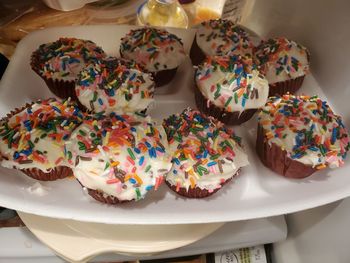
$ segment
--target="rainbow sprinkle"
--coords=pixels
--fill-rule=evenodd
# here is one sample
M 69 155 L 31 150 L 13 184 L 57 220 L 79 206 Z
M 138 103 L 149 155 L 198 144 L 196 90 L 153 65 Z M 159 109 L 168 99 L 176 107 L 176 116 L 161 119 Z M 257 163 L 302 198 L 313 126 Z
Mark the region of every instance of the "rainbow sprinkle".
M 259 124 L 264 128 L 266 136 L 270 143 L 274 143 L 280 146 L 287 151 L 288 156 L 293 159 L 303 161 L 303 157 L 312 161 L 312 165 L 319 169 L 330 167 L 338 167 L 343 165 L 347 152 L 350 148 L 350 142 L 348 133 L 339 115 L 335 115 L 327 103 L 316 96 L 295 96 L 287 94 L 280 97 L 270 97 L 266 105 L 261 110 L 259 117 Z M 291 147 L 290 142 L 294 142 Z
M 309 70 L 309 64 L 304 65 L 299 61 L 297 57 L 291 55 L 290 53 L 292 49 L 296 48 L 299 55 L 301 56 L 305 56 L 307 62 L 309 59 L 309 53 L 307 49 L 293 41 L 280 37 L 281 38 L 271 39 L 261 43 L 257 48 L 255 55 L 258 65 L 262 66 L 262 68 L 265 72 L 267 70 L 266 65 L 271 64 L 275 69 L 275 73 L 277 76 L 285 72 L 290 78 L 295 73 L 301 71 L 305 74 L 307 74 Z
M 134 54 L 138 54 L 137 59 L 138 63 L 139 63 L 148 70 L 153 72 L 163 70 L 171 69 L 167 63 L 170 63 L 169 59 L 174 60 L 174 56 L 178 58 L 185 57 L 185 53 L 181 39 L 165 30 L 147 27 L 143 28 L 132 30 L 123 38 L 121 40 L 120 52 L 122 57 L 129 59 L 133 59 Z M 163 64 L 159 62 L 162 61 L 167 62 Z M 180 66 L 175 64 L 173 68 Z M 168 59 L 164 59 L 165 56 Z
M 49 169 L 61 164 L 64 162 L 63 153 L 64 142 L 68 140 L 75 127 L 81 123 L 83 116 L 79 109 L 73 104 L 68 101 L 62 103 L 54 99 L 39 101 L 30 105 L 25 106 L 22 110 L 0 121 L 0 143 L 7 146 L 8 151 L 2 151 L 2 156 L 8 160 L 12 160 L 19 165 L 33 163 L 33 168 L 37 162 L 43 164 Z M 50 149 L 50 143 L 55 144 L 62 148 L 62 153 L 57 159 L 50 163 L 47 150 L 41 151 L 37 149 L 36 145 L 44 139 L 47 144 L 47 149 Z
M 199 28 L 196 35 L 197 41 L 201 39 L 205 39 L 205 41 L 211 43 L 211 53 L 214 49 L 214 54 L 219 56 L 226 55 L 230 53 L 239 53 L 243 55 L 250 55 L 251 57 L 253 47 L 254 47 L 249 35 L 243 28 L 229 20 L 218 19 L 216 20 L 210 20 L 202 22 L 201 25 L 202 28 Z M 210 34 L 204 34 L 208 29 Z
M 251 58 L 238 56 L 224 56 L 222 57 L 217 56 L 213 57 L 207 57 L 205 61 L 200 65 L 198 67 L 195 73 L 195 77 L 198 87 L 204 92 L 210 82 L 213 75 L 217 76 L 216 73 L 221 72 L 226 75 L 212 84 L 209 91 L 213 96 L 214 100 L 224 108 L 229 112 L 236 111 L 236 104 L 240 107 L 245 108 L 247 100 L 259 99 L 259 89 L 263 88 L 267 89 L 267 82 L 262 74 L 260 74 L 258 69 Z
M 71 77 L 75 79 L 79 71 L 75 70 L 78 64 L 80 68 L 87 63 L 94 60 L 104 58 L 106 53 L 92 41 L 73 38 L 59 38 L 57 41 L 40 45 L 38 49 L 33 52 L 32 61 L 34 58 L 36 64 L 33 66 L 38 68 L 41 75 L 48 78 L 57 77 L 64 78 Z
M 163 125 L 167 134 L 170 148 L 174 150 L 173 155 L 173 168 L 172 172 L 178 185 L 176 190 L 179 191 L 180 187 L 185 187 L 189 183 L 191 188 L 195 188 L 198 182 L 202 178 L 217 175 L 222 175 L 222 179 L 226 180 L 223 175 L 223 165 L 226 163 L 233 163 L 236 153 L 234 148 L 240 145 L 242 139 L 235 135 L 232 130 L 224 127 L 222 123 L 216 121 L 214 118 L 205 116 L 198 111 L 192 110 L 188 108 L 179 115 L 172 115 L 163 122 Z M 219 187 L 221 181 L 219 180 L 218 185 L 213 186 L 216 188 Z
M 95 159 L 104 164 L 104 171 L 100 172 L 98 168 L 94 169 L 99 180 L 104 180 L 106 185 L 118 185 L 115 191 L 115 197 L 122 191 L 128 191 L 133 188 L 135 200 L 143 198 L 147 192 L 155 187 L 157 189 L 163 180 L 164 174 L 168 172 L 168 168 L 170 163 L 170 157 L 167 153 L 167 150 L 162 142 L 166 139 L 162 134 L 149 119 L 137 118 L 130 115 L 117 115 L 115 112 L 108 115 L 97 114 L 87 116 L 84 120 L 82 125 L 78 127 L 72 137 L 71 142 L 66 145 L 66 156 L 69 162 L 73 167 L 77 167 L 81 162 L 88 161 Z M 81 136 L 80 133 L 86 133 L 88 136 Z M 86 171 L 86 173 L 92 173 L 92 171 Z M 84 165 L 78 168 L 83 169 Z
M 76 88 L 76 93 L 78 97 L 84 96 L 89 98 L 89 106 L 90 110 L 96 113 L 100 111 L 104 111 L 111 108 L 116 109 L 124 106 L 119 106 L 118 101 L 119 99 L 123 99 L 127 102 L 131 101 L 135 95 L 140 95 L 141 99 L 149 99 L 149 103 L 153 97 L 154 89 L 154 83 L 150 75 L 141 71 L 141 67 L 134 62 L 111 57 L 103 60 L 96 60 L 90 64 L 79 73 Z M 98 96 L 98 89 L 103 91 L 102 96 Z M 142 87 L 147 84 L 145 78 L 148 78 L 149 83 L 147 87 Z

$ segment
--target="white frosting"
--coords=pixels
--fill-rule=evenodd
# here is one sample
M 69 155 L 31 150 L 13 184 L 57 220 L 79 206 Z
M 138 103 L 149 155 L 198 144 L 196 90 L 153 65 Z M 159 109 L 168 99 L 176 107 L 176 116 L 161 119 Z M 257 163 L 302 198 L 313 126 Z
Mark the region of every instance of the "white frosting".
M 132 68 L 129 68 L 123 65 L 117 65 L 118 61 L 112 58 L 107 61 L 101 61 L 91 64 L 80 73 L 76 86 L 76 91 L 79 100 L 88 110 L 95 112 L 100 112 L 104 111 L 107 113 L 117 111 L 130 112 L 141 111 L 145 109 L 153 102 L 154 84 L 151 75 Z M 107 71 L 107 77 L 103 76 L 103 71 Z M 110 62 L 110 67 L 105 64 Z M 130 100 L 126 98 L 130 96 Z
M 0 136 L 0 151 L 2 156 L 1 165 L 8 168 L 26 169 L 31 168 L 37 168 L 45 172 L 48 172 L 52 169 L 58 166 L 64 166 L 68 165 L 65 160 L 63 149 L 65 140 L 61 138 L 68 139 L 70 132 L 77 126 L 72 122 L 70 127 L 64 124 L 68 121 L 64 119 L 68 117 L 75 119 L 77 124 L 81 119 L 81 115 L 73 116 L 74 107 L 70 106 L 63 106 L 60 102 L 53 100 L 47 105 L 36 103 L 31 106 L 14 115 L 5 121 L 11 129 L 15 131 L 15 135 L 12 137 L 15 142 L 9 148 L 8 141 L 2 136 Z M 56 131 L 51 130 L 47 132 L 40 128 L 33 127 L 33 121 L 37 121 L 37 125 L 45 125 L 47 120 L 51 120 L 60 116 L 64 116 L 63 119 L 59 120 L 55 126 Z M 41 111 L 46 114 L 42 116 L 36 117 L 32 115 L 37 111 Z M 7 130 L 3 122 L 0 126 L 0 134 Z M 31 128 L 29 131 L 25 125 L 26 121 L 31 121 Z M 55 107 L 64 111 L 62 114 L 57 112 L 51 107 Z M 14 157 L 17 152 L 19 158 L 24 157 L 23 163 L 19 159 Z M 41 153 L 43 154 L 37 154 L 38 158 L 29 152 Z M 28 114 L 26 110 L 29 108 L 32 113 Z M 59 137 L 53 137 L 51 136 L 58 133 Z M 19 129 L 14 128 L 19 125 Z
M 105 194 L 116 197 L 120 200 L 138 200 L 144 197 L 148 191 L 155 187 L 157 188 L 162 181 L 164 175 L 171 169 L 170 157 L 167 152 L 168 146 L 163 128 L 157 125 L 151 125 L 157 133 L 152 137 L 144 135 L 149 132 L 150 127 L 146 120 L 140 119 L 133 119 L 136 121 L 141 121 L 142 123 L 130 126 L 127 133 L 123 135 L 116 135 L 120 132 L 121 126 L 117 121 L 112 121 L 113 125 L 110 131 L 109 139 L 103 138 L 102 143 L 95 152 L 86 152 L 79 149 L 78 141 L 80 141 L 81 130 L 88 134 L 94 131 L 90 123 L 85 122 L 72 134 L 71 141 L 66 145 L 66 149 L 72 152 L 79 160 L 73 169 L 74 175 L 84 187 L 95 190 L 101 191 Z M 156 145 L 158 140 L 165 148 L 165 154 L 156 150 L 157 157 L 152 157 L 149 151 L 138 153 L 130 146 L 125 143 L 127 135 L 135 138 L 135 146 L 137 149 L 140 143 L 144 145 L 145 141 L 151 145 Z M 133 160 L 134 164 L 130 163 L 130 150 L 136 159 Z M 99 130 L 103 129 L 101 120 L 97 122 Z M 124 142 L 124 145 L 119 144 L 119 141 L 115 141 L 115 136 Z M 86 140 L 90 140 L 97 137 L 85 136 Z M 114 175 L 121 170 L 124 175 Z
M 140 64 L 147 70 L 151 72 L 155 72 L 163 70 L 175 69 L 185 60 L 186 56 L 182 42 L 178 37 L 162 29 L 148 28 L 143 28 L 130 31 L 121 41 L 120 51 L 123 58 L 133 60 Z
M 196 41 L 201 50 L 207 55 L 212 56 L 220 56 L 229 54 L 236 55 L 252 55 L 253 51 L 253 44 L 248 33 L 244 29 L 238 25 L 234 25 L 231 21 L 227 20 L 208 20 L 199 25 L 196 34 Z
M 316 97 L 311 98 L 303 96 L 297 97 L 290 95 L 285 95 L 281 98 L 277 97 L 271 97 L 266 105 L 259 114 L 259 123 L 265 130 L 269 145 L 274 144 L 287 151 L 287 156 L 306 165 L 317 166 L 328 166 L 332 168 L 341 166 L 346 155 L 344 155 L 349 147 L 349 138 L 347 132 L 343 127 L 340 117 L 334 114 L 331 109 L 327 106 L 322 107 L 322 101 Z M 334 141 L 332 144 L 333 130 L 334 127 L 339 129 L 339 137 L 345 136 L 342 140 L 334 136 Z M 324 123 L 323 113 L 324 111 L 328 120 Z M 310 133 L 310 139 L 306 140 L 306 133 Z M 298 151 L 302 151 L 303 155 L 298 155 Z M 279 113 L 279 111 L 286 112 L 286 115 Z M 325 149 L 322 155 L 321 148 Z M 325 123 L 326 129 L 322 128 Z M 290 114 L 293 108 L 294 113 Z M 329 148 L 327 145 L 329 139 Z M 315 138 L 319 135 L 319 139 Z
M 276 39 L 272 39 L 262 43 L 257 49 L 255 56 L 258 62 L 262 68 L 270 85 L 277 82 L 281 82 L 303 76 L 309 72 L 308 52 L 306 48 L 300 45 L 293 41 L 283 38 Z
M 232 131 L 223 129 L 221 123 L 215 123 L 213 118 L 209 118 L 205 119 L 211 124 L 207 125 L 195 120 L 206 118 L 198 112 L 189 110 L 184 111 L 186 115 L 194 116 L 193 121 L 189 126 L 183 121 L 179 124 L 174 125 L 170 119 L 166 120 L 164 125 L 170 138 L 170 151 L 173 156 L 173 166 L 166 178 L 167 182 L 179 188 L 199 187 L 201 189 L 205 189 L 211 192 L 220 187 L 222 183 L 234 176 L 240 168 L 249 164 L 247 156 L 244 151 L 232 137 Z M 206 151 L 200 150 L 201 144 L 200 137 L 208 138 L 208 142 L 205 143 Z M 178 137 L 180 133 L 182 139 L 180 141 L 169 135 L 172 129 L 177 131 L 174 136 Z M 205 126 L 204 130 L 194 133 L 191 128 L 201 128 Z M 217 137 L 213 138 L 207 136 L 216 132 L 219 132 Z M 188 158 L 183 158 L 185 152 L 188 152 Z M 182 115 L 175 117 L 178 119 L 184 116 L 184 112 Z M 182 131 L 189 131 L 189 134 L 183 134 Z M 226 150 L 225 146 L 230 148 L 230 151 Z M 213 152 L 210 154 L 210 148 Z M 212 157 L 218 154 L 218 157 Z
M 268 83 L 265 78 L 252 63 L 251 59 L 241 59 L 235 62 L 234 58 L 224 57 L 213 57 L 208 59 L 201 65 L 197 69 L 195 77 L 197 86 L 205 97 L 211 101 L 215 105 L 220 108 L 224 108 L 226 111 L 233 112 L 237 111 L 241 112 L 247 109 L 256 109 L 264 105 L 268 97 L 269 89 Z M 224 68 L 217 65 L 223 62 L 226 64 L 231 64 L 232 68 Z

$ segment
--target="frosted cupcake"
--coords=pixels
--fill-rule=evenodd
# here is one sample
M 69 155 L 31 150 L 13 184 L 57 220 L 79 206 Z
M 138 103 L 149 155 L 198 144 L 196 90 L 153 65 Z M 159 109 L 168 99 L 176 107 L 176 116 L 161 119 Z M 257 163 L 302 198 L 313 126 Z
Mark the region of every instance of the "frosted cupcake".
M 179 66 L 184 62 L 186 56 L 181 39 L 174 35 L 163 29 L 150 28 L 146 27 L 130 31 L 121 41 L 120 51 L 121 57 L 135 61 L 146 69 L 147 71 L 152 73 L 157 87 L 165 85 L 173 79 Z
M 346 155 L 350 148 L 348 133 L 343 124 L 341 117 L 335 115 L 326 102 L 315 96 L 311 97 L 307 96 L 295 96 L 287 94 L 280 97 L 270 97 L 267 103 L 262 109 L 259 115 L 256 149 L 259 156 L 264 165 L 276 172 L 284 176 L 292 178 L 303 178 L 312 174 L 317 171 L 328 167 L 333 168 L 343 166 Z
M 242 124 L 251 118 L 259 107 L 263 106 L 266 102 L 268 97 L 269 89 L 267 81 L 250 58 L 234 56 L 225 56 L 221 57 L 208 57 L 203 64 L 199 65 L 195 73 L 195 80 L 196 84 L 195 93 L 196 105 L 200 111 L 208 115 L 212 116 L 226 124 L 235 125 Z
M 198 28 L 190 52 L 190 57 L 192 61 L 192 64 L 197 66 L 203 62 L 207 56 L 224 56 L 229 54 L 233 55 L 252 56 L 254 46 L 249 34 L 240 26 L 235 24 L 229 20 L 220 19 L 216 20 L 210 20 L 202 22 Z
M 305 75 L 309 73 L 309 58 L 310 56 L 308 50 L 303 46 L 293 41 L 280 37 L 281 38 L 270 39 L 260 44 L 257 48 L 255 54 L 256 63 L 261 67 L 263 73 L 265 74 L 270 86 L 270 91 L 269 96 L 280 95 L 286 94 L 288 92 L 294 94 L 301 86 L 304 80 Z
M 7 115 L 8 116 L 0 121 L 0 141 L 1 163 L 2 167 L 18 169 L 34 179 L 46 181 L 60 179 L 72 175 L 71 170 L 65 160 L 64 151 L 64 144 L 69 138 L 74 128 L 78 126 L 82 120 L 83 116 L 79 109 L 73 104 L 67 101 L 62 103 L 54 99 L 50 99 L 29 104 L 20 109 L 16 109 Z
M 92 41 L 73 38 L 60 38 L 56 41 L 40 45 L 38 49 L 33 52 L 31 59 L 31 67 L 45 82 L 52 93 L 61 98 L 66 98 L 70 97 L 76 100 L 75 91 L 75 82 L 80 71 L 84 68 L 86 64 L 94 60 L 105 57 L 105 52 Z
M 97 200 L 104 203 L 115 204 L 143 199 L 148 192 L 153 189 L 157 189 L 163 183 L 163 177 L 169 170 L 171 166 L 171 158 L 168 152 L 168 146 L 165 133 L 162 127 L 155 124 L 148 118 L 138 118 L 125 115 L 118 115 L 112 113 L 107 116 L 97 114 L 86 118 L 81 126 L 78 127 L 72 135 L 71 139 L 66 145 L 66 152 L 69 164 L 73 167 L 73 173 L 83 187 L 87 188 L 89 194 Z
M 219 190 L 234 177 L 239 174 L 241 167 L 248 165 L 247 157 L 240 145 L 240 138 L 235 135 L 232 130 L 225 128 L 223 124 L 211 117 L 207 117 L 197 111 L 187 109 L 179 115 L 173 115 L 163 121 L 163 125 L 166 131 L 168 137 L 170 150 L 173 156 L 173 166 L 166 178 L 166 182 L 170 188 L 178 194 L 190 198 L 203 198 L 211 195 Z
M 154 88 L 155 85 L 151 75 L 144 72 L 134 63 L 110 57 L 106 59 L 96 61 L 91 63 L 80 72 L 75 88 L 77 97 L 80 102 L 88 111 L 96 113 L 101 112 L 109 113 L 112 112 L 135 112 L 145 110 L 153 100 Z

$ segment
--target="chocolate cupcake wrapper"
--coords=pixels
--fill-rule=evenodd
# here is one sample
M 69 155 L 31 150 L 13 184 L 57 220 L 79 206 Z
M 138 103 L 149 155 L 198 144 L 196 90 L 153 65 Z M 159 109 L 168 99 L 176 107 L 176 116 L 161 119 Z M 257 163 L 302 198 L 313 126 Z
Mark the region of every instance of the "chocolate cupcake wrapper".
M 102 203 L 113 205 L 125 203 L 127 203 L 135 200 L 120 200 L 116 197 L 115 196 L 107 195 L 100 191 L 87 188 L 88 192 L 88 194 L 96 200 Z
M 279 82 L 271 84 L 269 84 L 269 97 L 279 95 L 281 96 L 287 93 L 288 92 L 291 94 L 295 94 L 300 88 L 301 87 L 304 80 L 305 76 L 302 76 L 297 78 L 288 80 L 283 82 Z
M 256 151 L 260 159 L 264 165 L 280 175 L 290 178 L 301 179 L 309 176 L 318 170 L 312 166 L 306 165 L 296 160 L 294 160 L 287 156 L 287 152 L 280 147 L 273 143 L 270 146 L 265 135 L 266 133 L 262 126 L 258 125 L 257 139 L 256 144 Z
M 226 184 L 229 182 L 240 173 L 240 168 L 232 177 L 228 179 L 224 182 L 220 184 L 222 186 L 219 188 L 217 188 L 210 192 L 206 189 L 202 189 L 196 186 L 195 188 L 191 188 L 187 189 L 182 187 L 177 190 L 175 185 L 170 184 L 167 180 L 166 183 L 170 189 L 179 195 L 189 198 L 204 198 L 208 197 L 212 195 L 218 191 Z
M 198 45 L 196 39 L 196 35 L 195 37 L 192 44 L 190 51 L 190 58 L 194 66 L 198 66 L 200 64 L 205 60 L 206 56 L 206 55 L 201 49 Z
M 167 84 L 171 82 L 171 80 L 175 77 L 177 70 L 177 68 L 173 68 L 175 69 L 163 70 L 155 72 L 152 73 L 153 78 L 155 83 L 155 88 L 158 88 Z
M 37 73 L 45 82 L 48 87 L 53 94 L 62 99 L 67 99 L 70 97 L 72 100 L 77 101 L 77 99 L 75 91 L 75 81 L 71 81 L 57 80 L 43 76 L 40 72 L 40 68 L 37 66 L 41 64 L 40 59 L 39 54 L 38 54 L 34 52 L 32 55 L 30 64 L 33 71 Z
M 257 110 L 258 109 L 248 109 L 241 112 L 235 111 L 237 112 L 228 112 L 223 109 L 218 107 L 211 102 L 211 101 L 204 97 L 198 87 L 196 87 L 195 90 L 195 99 L 197 108 L 203 113 L 211 116 L 228 125 L 239 125 L 251 119 Z
M 49 172 L 44 172 L 41 170 L 37 168 L 19 169 L 28 176 L 34 179 L 42 181 L 54 181 L 58 179 L 62 179 L 70 176 L 73 175 L 71 168 L 64 166 L 59 166 L 54 168 Z

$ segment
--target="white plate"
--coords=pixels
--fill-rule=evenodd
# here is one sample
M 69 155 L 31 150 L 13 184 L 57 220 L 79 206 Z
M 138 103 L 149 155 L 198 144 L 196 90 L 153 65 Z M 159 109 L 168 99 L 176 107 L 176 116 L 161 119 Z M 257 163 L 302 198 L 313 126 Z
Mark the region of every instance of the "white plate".
M 89 223 L 70 220 L 56 219 L 19 212 L 19 215 L 29 230 L 40 240 L 52 249 L 58 254 L 66 259 L 70 262 L 76 262 L 85 261 L 100 254 L 110 252 L 128 254 L 148 255 L 185 246 L 201 239 L 205 237 L 221 227 L 224 223 L 201 224 L 161 225 L 111 225 L 95 223 Z
M 243 142 L 248 154 L 251 165 L 242 169 L 242 175 L 210 198 L 193 200 L 180 197 L 171 191 L 164 185 L 159 191 L 150 193 L 145 200 L 113 207 L 97 202 L 84 193 L 78 183 L 72 179 L 41 183 L 51 189 L 45 197 L 29 193 L 28 188 L 36 182 L 17 171 L 1 168 L 0 187 L 0 205 L 29 213 L 51 217 L 117 224 L 183 224 L 194 223 L 223 222 L 265 217 L 289 213 L 322 205 L 350 196 L 350 161 L 341 169 L 321 171 L 306 179 L 300 180 L 287 179 L 272 172 L 263 166 L 255 153 L 256 118 L 235 129 L 238 135 L 243 136 Z M 30 101 L 51 96 L 43 81 L 30 69 L 29 62 L 30 54 L 39 44 L 55 40 L 61 36 L 71 36 L 93 40 L 104 48 L 108 54 L 114 55 L 118 54 L 119 39 L 129 30 L 130 26 L 79 26 L 47 29 L 30 34 L 20 42 L 0 85 L 0 116 L 4 114 L 14 107 Z M 167 87 L 157 90 L 155 107 L 151 112 L 152 116 L 159 119 L 166 117 L 170 114 L 182 111 L 187 106 L 194 106 L 194 98 L 192 90 L 193 82 L 193 73 L 189 60 L 179 69 L 175 80 L 170 84 L 174 89 Z M 323 97 L 323 93 L 311 75 L 307 76 L 301 92 L 312 94 L 318 94 Z M 187 52 L 194 37 L 194 31 L 171 30 L 183 39 Z

